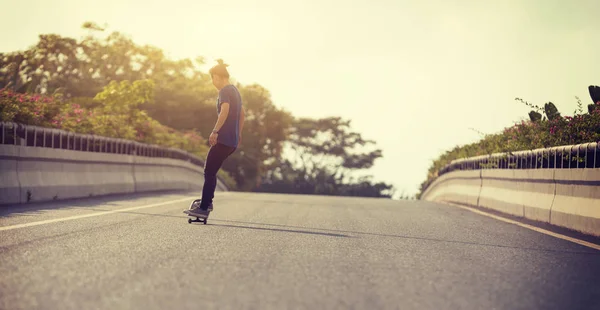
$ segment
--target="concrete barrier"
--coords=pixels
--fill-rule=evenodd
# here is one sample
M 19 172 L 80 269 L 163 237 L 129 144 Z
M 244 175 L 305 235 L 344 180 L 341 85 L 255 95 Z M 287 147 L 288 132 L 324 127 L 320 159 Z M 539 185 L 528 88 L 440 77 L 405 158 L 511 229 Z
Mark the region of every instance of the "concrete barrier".
M 441 176 L 430 186 L 430 191 L 424 196 L 427 196 L 426 200 L 457 203 L 470 206 L 477 206 L 479 194 L 481 186 L 481 172 L 478 170 L 468 170 L 466 171 L 456 171 L 450 174 L 445 174 Z
M 136 187 L 136 191 L 141 192 L 168 189 L 185 189 L 192 190 L 201 189 L 203 182 L 203 169 L 186 161 L 164 158 L 140 157 L 136 157 L 134 163 L 134 175 Z
M 475 206 L 482 208 L 567 228 L 591 235 L 600 236 L 600 168 L 591 169 L 491 169 L 455 171 L 444 174 L 434 181 L 423 194 L 422 200 L 454 203 L 473 207 L 474 195 L 478 197 Z M 474 194 L 478 182 L 475 177 L 477 173 L 481 174 L 479 193 Z
M 18 180 L 20 184 L 20 202 L 44 201 L 71 198 L 76 198 L 114 194 L 133 193 L 135 188 L 132 171 L 132 156 L 116 154 L 87 152 L 58 149 L 3 145 L 2 148 L 16 148 L 20 151 L 17 160 Z
M 4 147 L 0 146 L 0 203 L 4 202 L 7 203 L 20 203 L 20 185 L 18 177 L 17 163 L 17 159 L 19 156 L 19 149 L 12 147 Z
M 491 170 L 482 170 L 482 188 L 479 199 L 479 207 L 491 209 L 497 211 L 538 221 L 549 222 L 550 218 L 550 211 L 554 197 L 555 187 L 553 169 L 521 170 L 489 169 Z
M 523 216 L 523 202 L 525 193 L 519 191 L 520 184 L 514 181 L 516 171 L 512 170 L 482 170 L 482 186 L 479 198 L 478 207 L 494 210 L 517 216 Z
M 556 225 L 579 231 L 586 232 L 600 236 L 600 169 L 558 169 L 555 171 L 556 193 L 552 206 L 550 223 Z
M 554 174 L 556 170 L 552 169 L 536 169 L 534 170 L 515 170 L 515 179 L 519 180 L 519 191 L 522 193 L 531 193 L 529 194 L 522 195 L 523 215 L 525 218 L 548 223 L 550 219 L 550 213 L 554 198 L 556 188 L 556 184 L 554 181 Z
M 204 180 L 202 167 L 193 164 L 188 161 L 169 158 L 137 156 L 133 155 L 69 150 L 44 147 L 33 147 L 17 145 L 0 145 L 0 204 L 13 204 L 95 196 L 164 190 L 188 190 L 201 191 Z M 226 191 L 228 187 L 219 180 L 217 190 Z

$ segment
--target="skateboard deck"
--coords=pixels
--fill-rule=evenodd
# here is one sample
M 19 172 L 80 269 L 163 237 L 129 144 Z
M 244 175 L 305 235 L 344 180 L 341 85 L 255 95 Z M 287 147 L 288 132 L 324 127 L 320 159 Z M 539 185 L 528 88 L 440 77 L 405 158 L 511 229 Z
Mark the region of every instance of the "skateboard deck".
M 189 210 L 184 210 L 184 213 L 188 214 L 189 217 L 194 217 L 197 219 L 193 220 L 192 218 L 188 218 L 188 223 L 190 224 L 193 222 L 202 222 L 205 224 L 207 224 L 207 220 L 209 216 L 211 211 L 209 211 L 207 215 L 200 215 L 200 216 L 192 214 L 187 213 L 186 211 L 193 209 L 197 204 L 198 206 L 201 200 L 199 199 L 195 199 L 190 205 L 188 209 Z

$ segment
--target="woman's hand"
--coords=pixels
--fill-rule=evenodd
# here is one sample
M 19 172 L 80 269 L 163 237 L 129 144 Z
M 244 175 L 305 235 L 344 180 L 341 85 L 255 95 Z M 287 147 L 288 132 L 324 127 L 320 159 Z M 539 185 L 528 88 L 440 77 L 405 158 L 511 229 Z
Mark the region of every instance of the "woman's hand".
M 214 132 L 213 131 L 209 137 L 209 142 L 210 146 L 213 146 L 217 144 L 217 142 L 218 134 Z

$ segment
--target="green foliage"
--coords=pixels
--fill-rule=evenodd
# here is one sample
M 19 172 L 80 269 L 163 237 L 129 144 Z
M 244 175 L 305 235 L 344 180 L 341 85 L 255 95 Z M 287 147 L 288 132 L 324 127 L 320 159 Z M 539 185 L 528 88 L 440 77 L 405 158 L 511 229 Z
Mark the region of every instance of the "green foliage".
M 544 105 L 544 110 L 548 120 L 555 120 L 561 117 L 561 115 L 556 107 L 552 102 L 549 102 Z
M 290 127 L 293 119 L 290 113 L 276 107 L 272 102 L 269 91 L 257 84 L 245 86 L 237 85 L 243 99 L 246 118 L 244 126 L 242 142 L 239 151 L 235 153 L 224 163 L 223 168 L 229 171 L 240 189 L 249 191 L 254 190 L 261 186 L 262 180 L 266 172 L 271 170 L 278 166 L 282 156 L 282 152 L 285 142 L 288 138 Z M 211 114 L 216 118 L 216 108 Z
M 541 121 L 542 119 L 542 115 L 538 112 L 534 111 L 530 111 L 529 114 L 530 120 L 533 122 Z
M 117 137 L 130 140 L 140 140 L 149 142 L 159 140 L 160 131 L 150 131 L 149 128 L 153 126 L 158 129 L 158 123 L 153 120 L 143 111 L 137 107 L 142 104 L 153 100 L 153 86 L 154 84 L 152 80 L 143 80 L 132 83 L 128 81 L 115 82 L 117 81 L 112 81 L 100 92 L 93 99 L 101 103 L 98 107 L 94 109 L 94 121 L 92 125 L 92 131 L 96 134 L 104 136 Z
M 119 32 L 105 33 L 107 28 L 87 21 L 83 26 L 90 34 L 79 40 L 52 34 L 40 34 L 38 43 L 26 50 L 0 54 L 0 109 L 2 119 L 78 132 L 119 138 L 183 149 L 204 158 L 207 151 L 206 140 L 216 121 L 216 91 L 208 75 L 197 67 L 205 63 L 203 58 L 175 60 L 168 59 L 162 50 L 152 46 L 141 46 Z M 362 140 L 358 134 L 348 132 L 348 124 L 338 119 L 295 121 L 291 114 L 275 106 L 271 100 L 269 92 L 260 85 L 237 85 L 243 97 L 246 114 L 242 145 L 224 165 L 219 174 L 233 188 L 244 190 L 261 190 L 282 179 L 273 178 L 273 171 L 284 171 L 291 179 L 300 174 L 310 174 L 309 182 L 317 182 L 320 189 L 296 190 L 290 182 L 283 182 L 286 192 L 321 193 L 380 196 L 391 190 L 391 186 L 383 183 L 373 184 L 368 177 L 357 180 L 338 174 L 330 175 L 329 168 L 320 165 L 304 167 L 295 163 L 286 168 L 283 149 L 294 145 L 306 148 L 315 147 L 315 154 L 331 153 L 334 164 L 346 171 L 369 168 L 382 152 L 378 150 L 363 154 L 350 151 L 352 147 L 372 143 Z M 313 131 L 308 126 L 318 126 L 315 132 L 330 136 L 332 140 L 321 142 L 295 139 Z
M 24 94 L 16 93 L 9 89 L 0 89 L 0 120 L 10 122 L 10 121 L 40 126 L 52 127 L 51 120 L 54 119 L 61 109 L 61 102 L 54 96 L 44 96 L 37 94 Z
M 304 193 L 309 194 L 380 197 L 391 197 L 394 192 L 393 186 L 383 183 L 373 183 L 370 177 L 362 177 L 357 180 L 352 176 L 352 172 L 371 168 L 375 160 L 382 157 L 381 150 L 364 151 L 365 147 L 375 142 L 366 140 L 358 133 L 350 131 L 350 122 L 337 117 L 320 119 L 311 119 L 305 118 L 295 119 L 291 128 L 287 145 L 293 159 L 280 162 L 273 170 L 268 172 L 261 186 L 261 191 L 284 193 Z M 357 148 L 363 151 L 358 153 Z
M 438 177 L 439 171 L 453 160 L 461 158 L 498 153 L 512 152 L 565 145 L 569 145 L 600 141 L 600 108 L 600 103 L 594 104 L 594 108 L 589 108 L 588 113 L 584 114 L 582 106 L 579 100 L 579 108 L 574 117 L 561 115 L 555 105 L 550 102 L 545 105 L 543 111 L 546 115 L 542 118 L 538 111 L 543 110 L 538 107 L 520 99 L 515 99 L 535 109 L 529 113 L 530 121 L 523 121 L 505 129 L 499 133 L 486 136 L 478 142 L 458 147 L 446 152 L 434 161 L 428 172 L 426 179 L 421 185 L 421 192 L 416 196 L 418 197 L 433 180 Z M 486 168 L 494 168 L 498 166 L 496 162 L 490 162 Z M 582 158 L 572 158 L 572 160 L 585 160 Z
M 532 110 L 528 114 L 531 121 L 534 122 L 549 120 L 554 120 L 560 118 L 561 116 L 557 109 L 555 105 L 551 102 L 544 104 L 544 109 L 538 106 L 530 103 L 520 98 L 515 98 L 515 100 L 520 102 L 532 108 Z M 544 115 L 540 114 L 544 112 Z
M 373 151 L 362 153 L 354 153 L 357 148 L 362 148 L 370 144 L 374 144 L 374 141 L 368 140 L 364 140 L 360 134 L 355 132 L 350 131 L 350 121 L 343 120 L 339 117 L 332 117 L 315 120 L 306 118 L 302 118 L 295 120 L 290 135 L 290 141 L 292 149 L 296 152 L 296 158 L 300 159 L 302 166 L 307 172 L 311 169 L 331 169 L 328 167 L 335 167 L 336 172 L 345 169 L 366 169 L 371 168 L 377 158 L 382 157 L 382 151 L 378 149 Z
M 94 99 L 59 100 L 54 97 L 37 95 L 19 94 L 7 89 L 0 90 L 0 110 L 3 121 L 15 122 L 45 127 L 56 128 L 72 132 L 132 140 L 139 142 L 177 148 L 187 151 L 202 158 L 206 156 L 208 149 L 205 139 L 195 131 L 177 131 L 162 125 L 148 116 L 145 111 L 139 109 L 138 105 L 152 100 L 153 86 L 152 81 L 145 80 L 132 83 L 126 81 L 109 83 Z M 228 185 L 235 188 L 235 184 L 226 173 L 222 172 L 219 176 L 228 181 Z

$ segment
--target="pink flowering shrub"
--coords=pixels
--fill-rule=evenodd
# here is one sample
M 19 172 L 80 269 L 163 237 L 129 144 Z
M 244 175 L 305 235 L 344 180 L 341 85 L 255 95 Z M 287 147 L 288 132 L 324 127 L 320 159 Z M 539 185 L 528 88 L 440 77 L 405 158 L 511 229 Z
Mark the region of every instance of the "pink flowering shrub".
M 89 98 L 62 101 L 58 97 L 33 94 L 20 94 L 7 89 L 0 89 L 0 120 L 57 129 L 84 134 L 94 134 L 109 137 L 126 139 L 144 143 L 152 144 L 181 149 L 204 158 L 208 150 L 205 139 L 194 131 L 180 132 L 165 126 L 150 117 L 137 106 L 150 99 L 152 84 L 143 81 L 138 83 L 134 82 L 111 83 L 93 101 Z M 94 102 L 93 107 L 89 108 L 83 105 L 82 101 Z
M 194 131 L 188 131 L 180 132 L 161 124 L 149 116 L 140 108 L 141 104 L 153 101 L 153 82 L 148 80 L 129 82 L 130 81 L 112 82 L 93 98 L 78 98 L 63 100 L 58 96 L 46 96 L 35 94 L 26 94 L 16 93 L 8 89 L 0 89 L 0 121 L 13 122 L 50 128 L 54 128 L 82 134 L 93 134 L 108 137 L 118 138 L 179 149 L 186 151 L 204 159 L 208 151 L 206 140 L 198 133 Z M 231 188 L 235 188 L 235 182 L 229 174 L 222 170 L 218 174 Z
M 561 116 L 555 111 L 551 110 L 552 114 L 545 117 L 538 116 L 527 121 L 522 121 L 506 128 L 500 133 L 488 135 L 478 142 L 454 148 L 441 155 L 438 159 L 434 161 L 427 174 L 427 178 L 421 185 L 421 192 L 439 175 L 439 171 L 453 160 L 461 158 L 497 153 L 512 152 L 566 145 L 582 144 L 592 142 L 600 142 L 600 102 L 596 102 L 585 114 L 581 108 L 574 116 Z
M 60 102 L 55 97 L 49 96 L 44 96 L 36 94 L 26 94 L 16 93 L 8 89 L 0 89 L 0 121 L 8 121 L 34 125 L 48 127 L 54 127 L 51 122 L 59 112 L 60 108 Z

